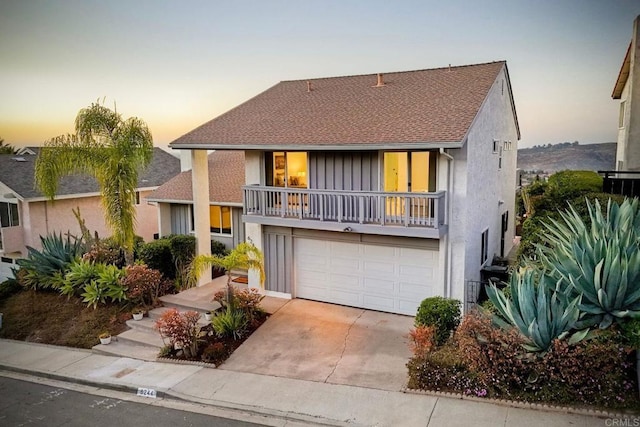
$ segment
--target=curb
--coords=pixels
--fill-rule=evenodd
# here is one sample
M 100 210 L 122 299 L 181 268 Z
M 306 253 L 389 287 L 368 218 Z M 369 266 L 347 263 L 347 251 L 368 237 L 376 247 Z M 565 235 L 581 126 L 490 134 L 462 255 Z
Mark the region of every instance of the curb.
M 405 386 L 401 389 L 401 393 L 417 395 L 423 395 L 470 401 L 482 403 L 486 403 L 521 409 L 527 409 L 539 411 L 560 413 L 595 417 L 605 419 L 636 417 L 640 415 L 640 412 L 610 412 L 606 410 L 585 408 L 580 408 L 568 406 L 562 406 L 544 403 L 532 403 L 507 399 L 485 398 L 464 395 L 459 393 L 424 390 L 410 389 Z
M 301 414 L 293 412 L 285 412 L 267 408 L 235 404 L 230 402 L 206 400 L 176 392 L 170 390 L 158 389 L 155 396 L 159 399 L 170 399 L 174 400 L 200 404 L 215 408 L 258 416 L 265 416 L 280 419 L 284 421 L 300 422 L 309 423 L 320 426 L 345 427 L 358 427 L 361 425 L 350 422 L 329 419 L 305 414 Z M 121 384 L 108 383 L 64 376 L 52 373 L 34 371 L 0 364 L 0 376 L 3 371 L 21 374 L 33 377 L 40 377 L 63 382 L 128 393 L 137 395 L 138 387 Z
M 99 388 L 112 390 L 136 394 L 138 390 L 138 387 L 131 386 L 120 384 L 106 383 L 78 378 L 74 378 L 51 373 L 34 371 L 26 369 L 3 365 L 0 365 L 0 372 L 4 371 L 11 372 L 33 376 L 46 378 L 54 380 Z M 157 398 L 164 398 L 168 396 L 166 390 L 156 390 L 156 394 Z

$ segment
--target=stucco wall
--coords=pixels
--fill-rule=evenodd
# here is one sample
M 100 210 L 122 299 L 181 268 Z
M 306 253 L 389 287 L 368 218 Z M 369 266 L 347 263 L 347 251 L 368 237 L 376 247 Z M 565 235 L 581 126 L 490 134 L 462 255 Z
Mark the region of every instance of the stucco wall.
M 481 233 L 488 228 L 488 265 L 494 256 L 500 254 L 501 216 L 505 211 L 509 211 L 509 222 L 505 237 L 505 256 L 513 246 L 514 231 L 517 147 L 518 137 L 506 77 L 503 70 L 496 80 L 470 131 L 464 148 L 450 152 L 455 156 L 454 188 L 450 234 L 452 249 L 452 297 L 464 300 L 464 283 L 468 280 L 479 280 L 481 267 Z M 499 140 L 501 146 L 506 141 L 511 141 L 511 149 L 502 151 L 502 167 L 499 168 L 500 153 L 493 153 L 494 139 Z
M 626 102 L 623 123 L 623 127 L 618 127 L 617 149 L 616 156 L 616 170 L 618 170 L 618 166 L 622 161 L 622 170 L 624 170 L 626 166 L 624 160 L 626 155 L 626 151 L 629 131 L 629 114 L 630 110 L 628 101 L 630 89 L 630 80 L 627 80 L 618 103 Z
M 101 237 L 109 237 L 112 233 L 104 221 L 104 213 L 99 196 L 23 203 L 28 207 L 21 212 L 25 236 L 25 244 L 40 249 L 40 236 L 55 232 L 70 233 L 74 235 L 80 235 L 80 228 L 72 210 L 78 207 L 88 229 L 92 232 L 97 231 Z M 136 205 L 137 219 L 136 234 L 142 237 L 146 241 L 152 240 L 154 233 L 158 233 L 157 207 L 147 204 L 144 199 L 151 191 L 141 192 L 141 204 Z

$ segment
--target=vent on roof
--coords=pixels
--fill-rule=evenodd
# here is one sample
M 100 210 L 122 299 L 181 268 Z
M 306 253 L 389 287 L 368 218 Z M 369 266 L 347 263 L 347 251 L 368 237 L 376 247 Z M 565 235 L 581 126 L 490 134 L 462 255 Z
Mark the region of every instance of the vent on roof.
M 312 90 L 312 88 L 311 81 L 307 81 L 306 84 L 307 82 L 307 92 L 311 92 Z
M 383 78 L 383 74 L 382 73 L 378 73 L 377 76 L 377 84 L 373 87 L 381 87 L 385 85 Z
M 11 159 L 18 162 L 26 162 L 26 159 L 23 157 L 15 157 Z

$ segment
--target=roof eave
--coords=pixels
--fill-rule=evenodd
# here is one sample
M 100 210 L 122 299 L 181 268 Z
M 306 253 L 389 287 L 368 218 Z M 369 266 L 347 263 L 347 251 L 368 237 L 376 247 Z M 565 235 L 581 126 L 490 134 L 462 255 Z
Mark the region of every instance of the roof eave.
M 194 200 L 167 199 L 157 198 L 144 198 L 148 202 L 166 203 L 175 204 L 187 204 L 192 205 Z M 223 206 L 239 207 L 240 209 L 244 205 L 240 202 L 235 202 L 213 201 L 208 202 L 210 205 Z
M 630 70 L 630 61 L 632 42 L 629 45 L 624 59 L 616 81 L 612 94 L 612 99 L 620 99 L 628 78 Z
M 403 142 L 381 143 L 364 143 L 342 144 L 298 144 L 294 143 L 280 144 L 233 144 L 198 142 L 182 143 L 173 143 L 169 145 L 172 149 L 203 150 L 238 150 L 251 151 L 255 150 L 264 151 L 284 151 L 288 150 L 307 151 L 349 151 L 390 150 L 434 149 L 443 148 L 461 148 L 463 144 L 464 138 L 459 141 L 427 142 Z

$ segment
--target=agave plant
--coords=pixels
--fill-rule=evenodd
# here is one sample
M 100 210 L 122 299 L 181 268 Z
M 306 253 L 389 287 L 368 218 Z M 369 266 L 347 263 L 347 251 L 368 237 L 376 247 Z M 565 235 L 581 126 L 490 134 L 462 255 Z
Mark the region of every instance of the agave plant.
M 71 296 L 80 292 L 85 285 L 98 278 L 99 269 L 99 265 L 92 262 L 80 259 L 74 262 L 69 266 L 69 270 L 66 275 L 63 284 L 59 289 L 63 295 Z
M 570 205 L 570 211 L 561 213 L 561 221 L 552 220 L 550 224 L 545 224 L 549 233 L 544 239 L 549 246 L 538 245 L 538 251 L 542 265 L 555 278 L 562 281 L 568 295 L 580 298 L 579 308 L 584 314 L 582 322 L 585 326 L 599 325 L 603 329 L 611 325 L 614 319 L 640 316 L 640 213 L 638 209 L 638 199 L 627 200 L 620 205 L 609 200 L 605 217 L 597 200 L 594 205 L 586 201 L 591 223 L 588 227 Z
M 23 278 L 24 285 L 33 289 L 37 289 L 58 288 L 63 282 L 62 278 L 69 266 L 80 254 L 82 245 L 80 240 L 69 236 L 65 239 L 59 234 L 52 234 L 45 237 L 40 236 L 42 250 L 40 251 L 32 247 L 27 247 L 28 251 L 27 258 L 18 260 L 18 265 L 25 271 Z
M 514 326 L 529 341 L 523 346 L 529 351 L 546 351 L 551 345 L 554 339 L 564 339 L 574 327 L 580 316 L 578 308 L 579 296 L 570 301 L 558 288 L 558 283 L 545 273 L 528 268 L 519 271 L 513 274 L 510 281 L 511 300 L 492 283 L 487 289 L 487 293 L 499 314 L 494 317 L 501 326 L 506 327 Z M 577 342 L 584 338 L 589 330 L 585 330 L 574 333 L 570 338 L 570 342 Z

